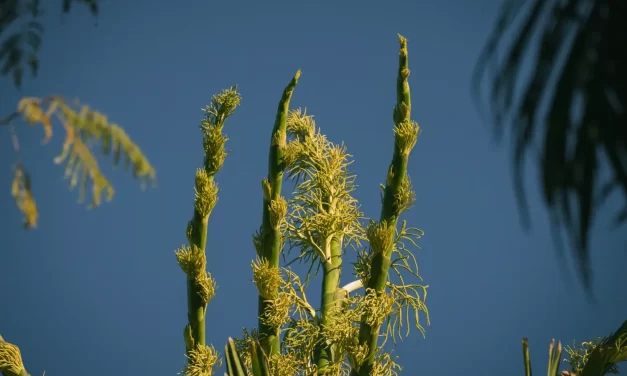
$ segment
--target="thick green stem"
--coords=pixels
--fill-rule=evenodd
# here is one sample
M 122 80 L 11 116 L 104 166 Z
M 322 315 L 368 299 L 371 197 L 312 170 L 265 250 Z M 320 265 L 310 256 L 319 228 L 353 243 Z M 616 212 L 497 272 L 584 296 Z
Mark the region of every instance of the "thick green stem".
M 392 161 L 388 171 L 384 193 L 380 222 L 387 222 L 388 228 L 396 226 L 400 210 L 397 195 L 406 175 L 409 152 L 401 149 L 397 133 Z M 400 48 L 399 55 L 399 64 L 397 82 L 397 103 L 394 109 L 394 118 L 395 126 L 399 127 L 402 123 L 410 121 L 411 107 L 408 79 L 409 73 L 406 39 L 399 35 Z M 374 327 L 368 324 L 365 318 L 361 319 L 359 334 L 359 344 L 368 344 L 368 353 L 357 374 L 353 369 L 352 375 L 367 376 L 371 374 L 375 360 L 376 351 L 378 347 L 378 341 L 380 326 Z M 387 250 L 382 250 L 374 255 L 367 287 L 379 294 L 384 293 L 389 273 L 391 252 Z
M 190 224 L 192 226 L 191 230 L 191 234 L 190 245 L 195 245 L 200 249 L 204 251 L 206 247 L 207 233 L 208 216 L 204 218 L 202 216 L 197 210 L 194 210 L 193 218 Z M 213 181 L 213 177 L 209 177 L 210 181 Z
M 206 308 L 209 301 L 213 296 L 215 284 L 206 270 L 206 256 L 207 226 L 210 215 L 217 201 L 218 188 L 214 181 L 214 175 L 221 169 L 226 156 L 225 143 L 227 139 L 222 133 L 225 120 L 230 116 L 239 104 L 240 96 L 234 87 L 213 97 L 211 104 L 205 110 L 208 116 L 203 121 L 200 128 L 203 133 L 203 146 L 205 150 L 204 167 L 196 171 L 195 182 L 195 198 L 193 215 L 187 226 L 187 235 L 190 247 L 177 252 L 177 257 L 179 264 L 186 274 L 188 321 L 184 333 L 187 354 L 191 363 L 190 353 L 200 346 L 206 346 Z
M 202 345 L 206 345 L 206 339 L 205 316 L 206 304 L 202 301 L 200 293 L 201 288 L 193 276 L 187 275 L 188 324 L 193 342 L 186 344 L 186 348 L 187 354 L 194 349 L 195 346 Z M 194 214 L 191 223 L 190 245 L 193 252 L 200 252 L 205 253 L 205 249 L 207 236 L 207 231 L 208 215 L 204 217 L 194 208 Z M 214 178 L 210 177 L 211 181 Z
M 291 97 L 300 76 L 300 69 L 284 90 L 278 106 L 275 122 L 272 134 L 269 154 L 268 181 L 270 190 L 268 194 L 264 191 L 262 225 L 261 229 L 262 243 L 261 257 L 268 261 L 270 268 L 279 268 L 279 256 L 281 251 L 282 235 L 279 229 L 272 228 L 270 206 L 272 201 L 280 198 L 284 171 L 286 167 L 283 161 L 283 149 L 287 141 L 286 123 Z M 258 304 L 258 310 L 259 320 L 258 325 L 261 344 L 265 352 L 271 355 L 280 352 L 279 329 L 267 326 L 262 322 L 261 318 L 269 303 L 259 295 Z
M 358 375 L 370 375 L 375 361 L 375 357 L 378 346 L 378 341 L 380 326 L 372 326 L 364 321 L 360 322 L 359 341 L 362 346 L 365 342 L 368 346 L 368 354 L 364 362 L 360 367 Z M 384 291 L 388 276 L 390 263 L 390 256 L 386 257 L 383 253 L 379 253 L 373 257 L 371 271 L 372 275 L 370 279 L 367 287 L 373 289 L 378 293 L 380 293 Z
M 195 345 L 205 345 L 206 338 L 205 319 L 205 309 L 206 307 L 202 301 L 199 294 L 195 279 L 187 277 L 188 317 L 188 323 L 190 327 L 193 340 Z M 187 352 L 193 350 L 193 348 L 187 348 Z
M 321 302 L 320 325 L 325 325 L 329 319 L 334 313 L 333 309 L 337 309 L 343 295 L 339 289 L 342 264 L 342 236 L 333 236 L 330 242 L 331 259 L 324 263 L 321 296 Z M 328 365 L 336 361 L 334 357 L 333 350 L 329 344 L 323 343 L 316 350 L 316 363 L 319 376 L 325 373 Z

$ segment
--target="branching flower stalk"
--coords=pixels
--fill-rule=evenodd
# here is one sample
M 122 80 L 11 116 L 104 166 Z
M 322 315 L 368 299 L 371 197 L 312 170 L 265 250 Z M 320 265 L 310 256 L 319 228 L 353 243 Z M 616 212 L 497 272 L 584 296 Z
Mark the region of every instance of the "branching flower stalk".
M 268 177 L 262 181 L 263 197 L 263 205 L 262 224 L 260 230 L 253 238 L 257 253 L 262 262 L 267 262 L 269 267 L 275 269 L 279 267 L 279 257 L 283 243 L 281 228 L 287 209 L 287 204 L 281 193 L 283 176 L 286 166 L 284 159 L 287 138 L 286 131 L 286 122 L 290 101 L 294 90 L 300 76 L 300 70 L 298 70 L 290 82 L 284 90 L 278 106 L 275 122 L 272 133 L 269 155 Z M 259 337 L 263 350 L 270 355 L 279 353 L 280 349 L 279 334 L 279 328 L 273 327 L 264 322 L 263 318 L 267 310 L 272 308 L 272 299 L 264 296 L 260 292 L 258 300 L 258 327 Z
M 205 152 L 204 166 L 196 171 L 195 180 L 195 196 L 193 216 L 187 227 L 187 235 L 189 246 L 183 246 L 175 252 L 179 266 L 186 273 L 187 280 L 188 322 L 185 328 L 184 333 L 188 363 L 183 373 L 189 376 L 209 376 L 213 374 L 215 367 L 219 367 L 220 363 L 216 350 L 211 346 L 206 345 L 205 321 L 207 304 L 214 297 L 216 285 L 210 274 L 206 270 L 206 252 L 207 226 L 210 215 L 218 200 L 218 188 L 213 176 L 221 169 L 227 154 L 225 147 L 227 138 L 222 131 L 226 120 L 235 110 L 240 103 L 241 97 L 235 86 L 214 96 L 210 104 L 202 110 L 207 114 L 200 127 L 203 134 L 203 147 Z
M 358 243 L 363 231 L 359 222 L 362 215 L 358 208 L 357 201 L 350 195 L 354 189 L 354 176 L 347 170 L 351 162 L 344 146 L 332 144 L 317 130 L 312 116 L 308 116 L 300 110 L 290 111 L 288 119 L 288 132 L 295 139 L 289 143 L 288 154 L 290 162 L 290 176 L 298 181 L 294 198 L 291 203 L 292 208 L 288 223 L 288 237 L 293 246 L 300 248 L 301 256 L 321 265 L 322 273 L 322 283 L 320 313 L 318 324 L 323 332 L 330 327 L 334 314 L 339 313 L 341 309 L 340 303 L 346 292 L 339 289 L 342 265 L 343 248 L 347 243 L 354 242 Z M 342 356 L 337 346 L 327 339 L 319 342 L 314 356 L 318 374 L 326 374 L 328 366 L 338 363 Z
M 348 170 L 352 161 L 343 144 L 333 144 L 318 130 L 312 116 L 300 110 L 288 111 L 285 126 L 286 133 L 278 137 L 273 132 L 273 140 L 282 139 L 282 168 L 296 184 L 294 196 L 288 203 L 279 195 L 277 200 L 268 200 L 274 192 L 269 179 L 264 181 L 264 203 L 270 215 L 266 217 L 277 234 L 275 250 L 280 251 L 284 242 L 299 252 L 294 260 L 309 264 L 306 282 L 310 280 L 314 268 L 322 271 L 320 307 L 316 313 L 306 300 L 304 287 L 291 271 L 278 265 L 278 252 L 274 260 L 264 257 L 265 242 L 263 229 L 253 238 L 259 258 L 253 262 L 253 274 L 263 306 L 259 311 L 260 332 L 245 332 L 245 338 L 236 342 L 249 376 L 255 356 L 250 351 L 250 344 L 258 340 L 264 343 L 263 356 L 270 368 L 287 375 L 347 375 L 351 372 L 357 374 L 365 363 L 369 365 L 364 374 L 379 376 L 396 376 L 400 369 L 393 356 L 378 346 L 379 329 L 385 323 L 384 338 L 400 337 L 403 326 L 409 331 L 410 316 L 414 317 L 418 330 L 425 332 L 419 324 L 418 311 L 425 311 L 426 286 L 405 283 L 406 272 L 419 278 L 416 258 L 406 245 L 417 247 L 416 241 L 423 234 L 420 230 L 407 227 L 405 222 L 397 229 L 397 217 L 414 204 L 415 196 L 411 183 L 406 174 L 407 159 L 418 137 L 418 125 L 409 120 L 408 76 L 405 39 L 401 38 L 402 56 L 398 98 L 395 113 L 395 154 L 384 192 L 384 212 L 379 222 L 371 221 L 366 229 L 361 223 L 363 217 L 357 201 L 351 196 L 355 188 L 355 176 Z M 359 253 L 356 274 L 359 279 L 340 287 L 343 255 L 347 247 L 359 248 L 361 241 L 370 243 L 366 251 Z M 359 337 L 364 326 L 371 328 L 374 339 Z M 388 277 L 390 268 L 400 283 L 393 283 Z M 402 179 L 395 179 L 394 174 L 401 174 Z M 355 291 L 364 288 L 364 295 Z M 262 332 L 270 328 L 269 335 Z M 282 364 L 278 369 L 272 364 Z
M 367 278 L 367 289 L 378 295 L 384 294 L 391 263 L 391 257 L 395 244 L 393 240 L 398 219 L 401 213 L 409 208 L 413 202 L 414 196 L 407 174 L 407 167 L 409 155 L 416 143 L 420 129 L 418 125 L 410 119 L 411 109 L 410 91 L 408 80 L 410 72 L 408 66 L 407 41 L 403 36 L 399 35 L 400 48 L 399 55 L 399 64 L 397 82 L 397 101 L 393 114 L 395 139 L 393 157 L 388 172 L 383 194 L 382 207 L 379 223 L 374 223 L 369 227 L 368 236 L 373 253 L 371 257 L 370 268 Z M 364 315 L 360 323 L 359 336 L 359 344 L 368 346 L 368 354 L 358 370 L 352 371 L 360 376 L 370 376 L 373 370 L 378 343 L 380 324 L 373 325 L 368 319 L 368 315 Z

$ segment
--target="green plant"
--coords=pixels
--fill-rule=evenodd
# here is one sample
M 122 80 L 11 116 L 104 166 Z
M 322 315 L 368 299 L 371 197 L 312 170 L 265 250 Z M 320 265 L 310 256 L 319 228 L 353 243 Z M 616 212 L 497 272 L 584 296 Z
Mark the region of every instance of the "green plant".
M 424 312 L 428 324 L 429 317 L 425 302 L 427 286 L 407 281 L 408 275 L 419 279 L 416 259 L 409 246 L 419 247 L 416 241 L 424 234 L 419 229 L 408 227 L 405 221 L 398 225 L 400 215 L 414 205 L 415 195 L 407 171 L 409 156 L 418 139 L 420 128 L 410 117 L 411 107 L 408 79 L 409 75 L 406 38 L 399 36 L 400 46 L 396 102 L 393 113 L 394 127 L 394 151 L 382 194 L 382 209 L 378 220 L 368 220 L 360 210 L 359 204 L 353 196 L 356 176 L 350 171 L 351 157 L 343 144 L 335 144 L 322 134 L 313 117 L 300 109 L 290 110 L 289 104 L 301 73 L 297 71 L 282 93 L 270 139 L 268 175 L 262 182 L 263 204 L 261 227 L 252 237 L 257 256 L 252 261 L 253 279 L 258 291 L 258 327 L 251 330 L 244 329 L 243 338 L 229 339 L 225 355 L 228 375 L 265 375 L 282 376 L 305 375 L 396 375 L 401 369 L 391 354 L 381 348 L 388 339 L 408 335 L 411 322 L 424 334 L 419 312 Z M 205 309 L 215 290 L 215 283 L 206 269 L 206 253 L 207 225 L 210 214 L 217 201 L 218 190 L 213 178 L 224 162 L 226 137 L 222 132 L 225 121 L 239 105 L 240 94 L 233 88 L 214 96 L 201 127 L 204 135 L 205 165 L 196 172 L 194 217 L 189 223 L 187 233 L 189 244 L 176 251 L 177 261 L 187 276 L 188 302 L 188 323 L 184 332 L 188 361 L 184 373 L 188 375 L 213 375 L 221 363 L 213 346 L 205 344 Z M 344 252 L 353 249 L 358 258 L 353 269 L 357 280 L 341 286 Z M 322 287 L 319 309 L 315 309 L 306 297 L 307 285 L 320 270 Z M 289 266 L 292 262 L 302 262 L 310 267 L 303 281 Z M 284 177 L 295 185 L 292 197 L 286 198 L 281 194 Z M 281 266 L 280 255 L 289 261 Z
M 24 366 L 19 348 L 15 345 L 4 341 L 3 337 L 0 335 L 0 373 L 4 376 L 31 376 L 26 370 Z
M 4 33 L 11 33 L 0 41 L 0 75 L 5 76 L 10 75 L 15 86 L 20 89 L 23 79 L 24 69 L 28 68 L 33 76 L 37 75 L 40 63 L 38 55 L 43 39 L 44 27 L 41 22 L 42 16 L 46 13 L 41 7 L 41 0 L 1 0 L 0 5 L 0 37 Z M 99 0 L 61 0 L 62 14 L 69 13 L 73 4 L 78 3 L 88 7 L 91 14 L 97 16 L 99 9 Z
M 621 52 L 627 30 L 624 14 L 624 2 L 600 0 L 569 0 L 565 1 L 543 0 L 508 0 L 502 2 L 498 17 L 479 57 L 473 77 L 473 98 L 479 99 L 484 83 L 489 95 L 489 105 L 493 116 L 495 135 L 500 138 L 508 126 L 513 140 L 512 163 L 516 197 L 521 218 L 526 228 L 531 224 L 525 186 L 527 156 L 536 154 L 543 200 L 550 214 L 552 234 L 559 248 L 564 247 L 562 236 L 566 234 L 584 287 L 589 293 L 592 286 L 592 270 L 590 234 L 605 202 L 616 191 L 622 199 L 622 203 L 613 205 L 616 210 L 613 220 L 616 227 L 627 223 L 627 164 L 624 157 L 627 149 L 625 81 L 627 77 L 614 67 L 625 67 L 627 55 Z
M 241 357 L 236 344 L 232 338 L 229 338 L 226 346 L 225 347 L 225 356 L 227 363 L 227 376 L 247 376 L 249 373 L 245 363 Z M 259 341 L 251 341 L 248 348 L 249 352 L 252 375 L 255 376 L 271 376 L 270 371 L 266 355 Z
M 607 337 L 587 342 L 582 342 L 580 346 L 566 347 L 565 351 L 569 354 L 569 359 L 564 359 L 570 366 L 570 371 L 564 371 L 560 374 L 564 376 L 601 376 L 609 374 L 618 374 L 618 363 L 622 362 L 627 360 L 627 321 L 625 321 L 617 331 Z M 549 362 L 547 376 L 557 376 L 562 350 L 562 346 L 559 341 L 556 347 L 554 338 L 549 345 Z M 523 338 L 523 357 L 526 376 L 532 375 L 527 338 Z
M 45 135 L 43 143 L 47 143 L 53 135 L 53 120 L 59 121 L 66 132 L 61 154 L 54 159 L 54 164 L 65 164 L 65 178 L 69 180 L 70 189 L 79 188 L 79 202 L 85 201 L 87 185 L 91 185 L 92 191 L 90 207 L 96 207 L 101 204 L 103 194 L 108 202 L 114 197 L 114 187 L 101 171 L 92 146 L 99 143 L 103 155 L 112 155 L 114 166 L 120 165 L 121 160 L 126 168 L 131 167 L 135 178 L 139 179 L 143 188 L 149 183 L 156 184 L 156 172 L 146 157 L 121 127 L 108 121 L 105 115 L 84 105 L 70 104 L 60 97 L 54 96 L 46 98 L 23 97 L 19 102 L 16 111 L 0 121 L 0 126 L 4 125 L 8 128 L 11 135 L 13 150 L 16 156 L 11 192 L 19 209 L 24 216 L 24 228 L 28 229 L 36 227 L 39 214 L 32 190 L 31 178 L 21 159 L 19 141 L 12 123 L 20 118 L 30 126 L 41 125 Z M 79 106 L 80 110 L 74 109 Z
M 86 186 L 91 182 L 92 190 L 91 207 L 100 206 L 102 193 L 108 202 L 114 195 L 113 187 L 101 171 L 96 158 L 90 147 L 100 141 L 102 154 L 113 154 L 115 167 L 123 157 L 125 168 L 132 164 L 134 177 L 140 179 L 144 188 L 147 181 L 156 182 L 156 172 L 138 147 L 120 127 L 109 122 L 105 115 L 81 105 L 79 112 L 71 105 L 57 95 L 45 98 L 24 97 L 19 101 L 16 111 L 0 119 L 0 127 L 4 126 L 8 129 L 16 159 L 11 192 L 18 208 L 24 217 L 24 228 L 28 229 L 37 227 L 39 214 L 32 188 L 32 182 L 28 171 L 22 161 L 18 136 L 13 123 L 20 118 L 31 126 L 41 124 L 45 133 L 44 143 L 49 142 L 53 132 L 53 120 L 58 119 L 65 128 L 66 136 L 61 155 L 54 159 L 56 164 L 66 163 L 65 175 L 70 181 L 70 188 L 79 187 L 79 203 L 85 199 Z M 0 4 L 0 37 L 9 32 L 9 37 L 0 40 L 0 75 L 4 76 L 11 75 L 14 85 L 19 89 L 21 85 L 25 67 L 29 69 L 34 77 L 37 73 L 39 66 L 38 52 L 42 42 L 44 28 L 40 21 L 43 13 L 39 0 L 2 0 Z M 93 16 L 97 16 L 99 8 L 99 0 L 61 0 L 62 13 L 69 13 L 73 4 L 82 4 L 88 7 Z
M 391 352 L 383 348 L 388 340 L 408 335 L 412 324 L 425 335 L 419 318 L 422 310 L 429 325 L 429 316 L 425 303 L 427 286 L 409 282 L 408 277 L 419 279 L 417 259 L 409 246 L 417 247 L 423 232 L 398 219 L 415 203 L 415 194 L 406 170 L 409 156 L 416 143 L 421 129 L 411 118 L 407 41 L 399 35 L 400 46 L 396 104 L 394 108 L 394 152 L 382 193 L 381 213 L 377 221 L 366 218 L 353 195 L 356 176 L 350 171 L 351 157 L 343 144 L 333 144 L 321 133 L 312 116 L 299 109 L 289 110 L 289 104 L 300 76 L 299 70 L 284 90 L 280 100 L 270 142 L 268 177 L 262 181 L 263 203 L 261 228 L 252 236 L 256 254 L 252 262 L 253 280 L 258 290 L 258 327 L 250 330 L 244 328 L 242 338 L 228 338 L 224 355 L 228 376 L 278 376 L 317 375 L 386 376 L 397 375 L 401 370 Z M 216 283 L 207 269 L 207 224 L 218 199 L 218 187 L 214 178 L 225 162 L 227 137 L 223 132 L 226 121 L 240 105 L 241 97 L 235 86 L 214 96 L 200 125 L 205 153 L 203 166 L 196 171 L 193 215 L 186 228 L 188 244 L 175 251 L 177 261 L 187 278 L 188 319 L 183 332 L 187 361 L 182 373 L 189 376 L 213 376 L 223 363 L 218 351 L 206 341 L 206 307 L 215 294 Z M 27 99 L 20 104 L 18 113 L 32 124 L 41 123 L 49 138 L 51 115 L 56 111 L 66 128 L 67 136 L 61 160 L 67 157 L 94 178 L 89 162 L 77 147 L 94 140 L 101 140 L 106 151 L 113 149 L 116 158 L 125 153 L 140 178 L 154 178 L 154 172 L 137 147 L 101 115 L 84 107 L 79 114 L 59 99 Z M 565 350 L 570 356 L 571 371 L 580 376 L 597 376 L 617 371 L 617 363 L 627 359 L 627 320 L 614 335 Z M 0 373 L 4 376 L 28 376 L 18 347 L 0 338 Z M 315 309 L 306 297 L 307 286 L 320 270 L 322 287 L 319 308 Z M 550 346 L 548 376 L 557 376 L 562 346 L 552 341 Z M 345 252 L 356 251 L 357 260 L 353 265 L 354 280 L 342 285 Z M 291 262 L 302 262 L 310 267 L 303 281 L 290 267 Z M 294 183 L 295 189 L 290 199 L 282 196 L 282 184 L 285 177 Z M 523 353 L 526 375 L 531 376 L 528 342 L 523 338 Z M 92 181 L 95 188 L 94 200 L 99 200 L 99 191 L 107 190 L 107 182 Z M 70 167 L 72 178 L 79 167 Z M 290 260 L 281 266 L 281 255 Z
M 184 371 L 186 375 L 192 376 L 212 374 L 214 368 L 220 366 L 220 362 L 217 352 L 213 346 L 206 346 L 205 325 L 205 311 L 208 303 L 215 294 L 215 282 L 211 276 L 206 270 L 206 256 L 207 226 L 210 215 L 217 202 L 218 187 L 214 180 L 214 176 L 221 168 L 227 154 L 225 149 L 226 137 L 222 132 L 226 120 L 235 110 L 240 102 L 240 95 L 234 87 L 214 96 L 211 103 L 204 109 L 206 116 L 202 122 L 200 128 L 203 135 L 203 144 L 205 155 L 203 167 L 196 171 L 195 182 L 195 196 L 193 216 L 189 222 L 186 230 L 189 247 L 183 246 L 175 252 L 178 263 L 187 276 L 188 320 L 184 333 L 188 363 Z

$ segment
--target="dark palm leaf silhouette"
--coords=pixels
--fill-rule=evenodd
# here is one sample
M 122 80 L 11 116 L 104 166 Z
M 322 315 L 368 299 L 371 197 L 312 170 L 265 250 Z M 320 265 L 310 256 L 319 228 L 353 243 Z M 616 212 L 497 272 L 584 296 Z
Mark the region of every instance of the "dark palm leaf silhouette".
M 624 200 L 627 196 L 627 68 L 627 2 L 623 0 L 511 0 L 505 2 L 489 39 L 479 59 L 472 83 L 475 98 L 479 98 L 482 79 L 486 77 L 490 80 L 489 99 L 494 119 L 496 136 L 501 136 L 505 122 L 510 123 L 514 139 L 513 162 L 516 195 L 524 225 L 529 224 L 522 174 L 525 159 L 538 133 L 544 132 L 543 146 L 539 160 L 544 200 L 549 210 L 555 238 L 559 242 L 561 231 L 565 231 L 573 247 L 584 288 L 591 288 L 591 271 L 589 263 L 589 233 L 595 214 L 610 194 L 619 189 L 623 198 L 623 206 L 618 209 L 615 222 L 618 226 L 627 220 L 627 205 Z M 534 62 L 529 80 L 519 93 L 517 87 L 522 80 L 523 58 L 530 53 L 535 53 Z M 513 29 L 515 33 L 506 51 L 504 61 L 499 61 L 499 48 L 508 38 L 507 33 Z M 601 181 L 600 169 L 606 165 L 610 167 L 611 175 L 607 181 Z
M 39 21 L 43 13 L 41 9 L 39 0 L 0 0 L 0 34 L 3 38 L 0 43 L 0 74 L 4 76 L 11 75 L 15 85 L 18 89 L 21 85 L 25 67 L 29 68 L 33 76 L 37 74 L 39 63 L 37 54 L 42 41 L 43 27 Z M 93 15 L 98 15 L 98 0 L 62 0 L 62 9 L 64 14 L 69 12 L 73 3 L 81 3 L 88 7 Z M 5 38 L 5 31 L 15 29 Z

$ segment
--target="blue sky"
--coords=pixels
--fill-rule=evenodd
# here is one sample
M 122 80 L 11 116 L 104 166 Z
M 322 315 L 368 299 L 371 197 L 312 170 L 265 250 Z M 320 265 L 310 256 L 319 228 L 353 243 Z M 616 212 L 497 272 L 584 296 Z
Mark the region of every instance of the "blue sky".
M 471 71 L 499 8 L 497 2 L 452 0 L 400 2 L 348 1 L 185 2 L 177 8 L 172 1 L 103 2 L 97 21 L 79 6 L 69 16 L 60 17 L 60 1 L 43 2 L 48 12 L 39 77 L 26 80 L 20 93 L 3 78 L 0 114 L 12 112 L 21 96 L 61 95 L 82 100 L 125 128 L 157 169 L 159 187 L 142 193 L 128 173 L 112 170 L 108 159 L 100 159 L 117 192 L 113 202 L 90 212 L 76 203 L 77 192 L 68 192 L 62 169 L 51 161 L 59 153 L 64 131 L 58 126 L 50 144 L 41 147 L 42 129 L 18 126 L 26 166 L 30 169 L 41 216 L 38 230 L 21 232 L 21 218 L 9 194 L 12 157 L 7 130 L 0 131 L 0 185 L 5 197 L 1 200 L 0 263 L 0 334 L 20 347 L 31 375 L 87 374 L 91 375 L 176 374 L 185 364 L 182 334 L 186 322 L 185 279 L 172 252 L 185 241 L 185 227 L 192 214 L 194 170 L 202 164 L 201 134 L 198 130 L 203 108 L 214 93 L 238 83 L 243 103 L 225 127 L 231 152 L 216 179 L 222 192 L 209 225 L 208 268 L 220 286 L 208 309 L 208 338 L 221 351 L 228 336 L 240 336 L 242 327 L 256 326 L 256 291 L 251 279 L 250 262 L 254 255 L 251 236 L 261 223 L 261 180 L 267 173 L 267 154 L 270 134 L 280 93 L 298 68 L 303 70 L 291 107 L 306 107 L 332 142 L 346 142 L 359 178 L 357 196 L 366 215 L 379 217 L 379 190 L 393 151 L 392 120 L 398 49 L 397 32 L 406 36 L 409 42 L 413 115 L 424 130 L 408 165 L 417 193 L 416 207 L 405 218 L 426 232 L 417 256 L 422 277 L 430 287 L 427 302 L 432 320 L 425 339 L 416 331 L 394 350 L 407 375 L 522 373 L 521 338 L 528 335 L 536 373 L 545 371 L 549 339 L 556 337 L 567 343 L 608 334 L 624 321 L 627 305 L 623 294 L 616 295 L 621 266 L 627 262 L 624 234 L 606 231 L 610 219 L 602 214 L 592 234 L 595 304 L 589 303 L 574 276 L 570 258 L 560 259 L 552 247 L 546 213 L 538 193 L 536 169 L 527 169 L 532 231 L 528 234 L 521 228 L 512 189 L 508 141 L 499 147 L 493 142 L 489 125 L 479 117 L 469 91 Z M 316 289 L 307 294 L 317 304 Z M 342 282 L 351 281 L 347 270 Z

